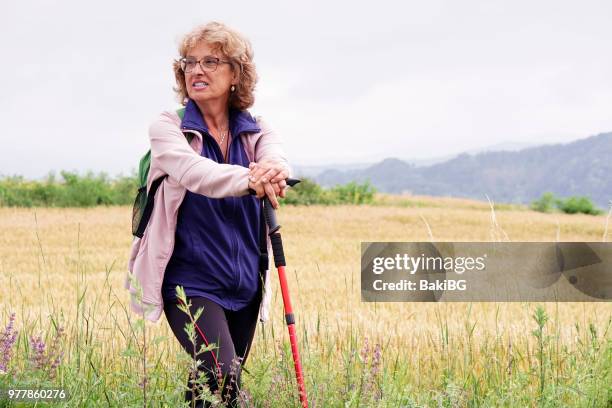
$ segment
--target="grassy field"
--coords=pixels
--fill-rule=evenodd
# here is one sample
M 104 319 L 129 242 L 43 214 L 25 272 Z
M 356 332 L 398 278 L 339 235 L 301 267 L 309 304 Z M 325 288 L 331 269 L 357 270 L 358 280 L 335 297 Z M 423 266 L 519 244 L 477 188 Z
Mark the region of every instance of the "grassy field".
M 610 303 L 361 303 L 360 298 L 360 241 L 601 241 L 606 238 L 606 216 L 544 214 L 509 205 L 497 206 L 494 220 L 488 203 L 465 200 L 419 197 L 381 197 L 374 206 L 283 207 L 278 214 L 283 234 L 288 274 L 311 407 L 361 406 L 508 407 L 539 406 L 612 407 L 612 307 Z M 144 406 L 180 406 L 189 363 L 162 316 L 158 324 L 144 323 L 128 310 L 128 294 L 123 288 L 130 241 L 130 209 L 126 207 L 100 207 L 89 209 L 24 209 L 0 208 L 0 332 L 9 321 L 10 312 L 16 313 L 15 325 L 19 332 L 9 368 L 21 386 L 62 385 L 72 396 L 65 406 Z M 298 406 L 278 284 L 274 270 L 272 319 L 258 329 L 242 384 L 250 392 L 249 406 L 276 407 Z M 30 336 L 40 335 L 48 351 L 40 356 L 53 361 L 55 337 L 63 356 L 56 373 L 43 363 L 33 368 Z M 8 382 L 11 374 L 0 374 L 0 384 Z

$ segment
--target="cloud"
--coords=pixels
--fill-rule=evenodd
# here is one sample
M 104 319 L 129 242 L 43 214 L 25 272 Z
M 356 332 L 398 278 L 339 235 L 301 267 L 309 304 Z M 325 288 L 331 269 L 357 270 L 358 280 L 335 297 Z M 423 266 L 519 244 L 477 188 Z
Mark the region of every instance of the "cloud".
M 612 8 L 610 2 L 515 2 L 437 1 L 407 4 L 391 1 L 357 4 L 353 2 L 315 2 L 306 7 L 280 2 L 203 4 L 194 0 L 175 5 L 164 2 L 116 2 L 88 4 L 73 1 L 8 3 L 0 19 L 4 35 L 0 37 L 6 60 L 0 67 L 0 119 L 4 127 L 0 135 L 0 174 L 16 173 L 37 177 L 52 169 L 129 171 L 147 147 L 146 128 L 161 110 L 175 108 L 171 67 L 179 37 L 196 24 L 216 18 L 238 28 L 252 40 L 260 76 L 254 113 L 261 114 L 283 134 L 292 161 L 299 164 L 331 162 L 372 161 L 391 156 L 422 158 L 449 154 L 510 141 L 540 143 L 573 139 L 612 129 L 608 103 L 612 98 L 612 57 L 607 51 L 612 29 L 607 20 Z

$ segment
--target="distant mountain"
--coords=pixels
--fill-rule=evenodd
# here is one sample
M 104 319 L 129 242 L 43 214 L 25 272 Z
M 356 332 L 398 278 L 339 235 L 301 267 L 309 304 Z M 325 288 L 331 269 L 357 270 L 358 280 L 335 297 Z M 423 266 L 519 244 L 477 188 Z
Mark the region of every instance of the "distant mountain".
M 510 151 L 519 151 L 528 148 L 532 147 L 536 147 L 537 145 L 533 143 L 517 142 L 504 142 L 482 148 L 474 149 L 466 151 L 466 153 L 471 154 L 475 154 L 487 152 Z
M 307 177 L 313 178 L 321 174 L 326 171 L 331 170 L 347 171 L 364 169 L 373 165 L 375 162 L 361 162 L 355 163 L 313 165 L 295 164 L 292 167 L 296 176 Z M 519 142 L 504 142 L 493 145 L 467 151 L 466 153 L 475 154 L 483 152 L 504 151 L 515 151 L 533 146 L 535 144 Z M 457 156 L 457 154 L 443 156 L 426 158 L 415 158 L 399 159 L 418 167 L 431 165 L 447 161 Z
M 297 177 L 315 177 L 328 170 L 337 170 L 344 171 L 359 170 L 364 169 L 371 166 L 374 163 L 370 162 L 368 163 L 337 164 L 317 165 L 292 165 L 293 174 L 294 172 Z
M 438 196 L 451 196 L 484 199 L 486 194 L 495 202 L 529 203 L 548 190 L 559 196 L 584 195 L 589 197 L 600 206 L 606 208 L 612 197 L 612 131 L 565 144 L 544 145 L 513 151 L 491 151 L 475 154 L 463 153 L 449 160 L 427 166 L 416 166 L 399 159 L 391 158 L 361 169 L 345 170 L 327 170 L 313 178 L 326 187 L 354 180 L 361 182 L 369 180 L 379 191 L 393 193 L 406 192 Z

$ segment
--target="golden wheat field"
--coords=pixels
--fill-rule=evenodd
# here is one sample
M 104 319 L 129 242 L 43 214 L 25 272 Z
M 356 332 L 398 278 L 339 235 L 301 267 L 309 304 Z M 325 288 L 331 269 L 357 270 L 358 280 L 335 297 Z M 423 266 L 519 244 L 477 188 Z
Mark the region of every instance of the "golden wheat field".
M 360 302 L 360 241 L 427 241 L 431 238 L 440 241 L 490 241 L 501 236 L 500 227 L 512 241 L 554 241 L 558 234 L 560 241 L 602 241 L 606 222 L 606 216 L 545 214 L 522 210 L 496 210 L 497 229 L 491 221 L 492 213 L 487 203 L 453 199 L 431 199 L 419 197 L 420 207 L 369 206 L 309 207 L 283 207 L 278 215 L 281 224 L 288 267 L 288 276 L 295 311 L 300 321 L 312 325 L 319 317 L 332 332 L 347 324 L 362 326 L 372 337 L 383 336 L 401 348 L 412 348 L 426 341 L 426 334 L 438 326 L 436 312 L 451 323 L 461 324 L 466 304 L 373 304 Z M 123 287 L 130 241 L 130 209 L 126 207 L 101 207 L 90 209 L 0 209 L 0 268 L 2 280 L 0 295 L 3 310 L 11 309 L 31 315 L 62 310 L 68 315 L 75 306 L 78 286 L 87 288 L 88 296 L 95 297 L 107 280 L 113 291 L 112 298 L 99 299 L 98 310 L 109 311 L 113 302 L 127 302 L 127 294 Z M 495 314 L 498 313 L 499 330 L 510 330 L 520 337 L 523 332 L 522 327 L 529 322 L 521 303 L 473 305 L 473 317 L 490 324 L 480 328 L 493 328 Z M 604 303 L 571 303 L 556 305 L 570 322 L 589 316 L 604 324 L 612 311 L 611 305 Z M 280 322 L 282 307 L 277 281 L 274 281 L 273 311 Z M 100 323 L 111 318 L 111 313 L 105 316 L 94 316 Z
M 493 240 L 534 241 L 601 241 L 606 239 L 606 215 L 598 216 L 536 213 L 518 206 L 504 206 L 492 212 L 488 203 L 468 200 L 420 197 L 386 197 L 377 200 L 383 205 L 361 206 L 337 206 L 283 207 L 277 212 L 283 235 L 288 275 L 298 332 L 307 332 L 309 344 L 328 344 L 340 348 L 348 329 L 385 346 L 385 358 L 400 356 L 419 371 L 436 365 L 436 355 L 440 350 L 441 327 L 451 334 L 448 343 L 459 353 L 467 347 L 480 347 L 476 341 L 472 346 L 466 332 L 466 323 L 474 324 L 473 338 L 501 339 L 499 354 L 501 360 L 508 346 L 520 349 L 533 341 L 528 334 L 533 330 L 533 303 L 362 303 L 360 296 L 360 241 L 489 241 Z M 125 346 L 125 339 L 117 329 L 123 327 L 127 333 L 128 320 L 137 318 L 127 311 L 128 295 L 123 287 L 130 244 L 131 209 L 127 207 L 100 207 L 88 209 L 0 209 L 0 322 L 5 322 L 10 311 L 16 312 L 20 321 L 42 330 L 47 328 L 48 315 L 63 316 L 68 337 L 80 335 L 91 336 L 102 345 L 102 358 L 110 364 L 120 364 L 115 357 Z M 591 322 L 603 334 L 612 316 L 611 303 L 544 303 L 560 342 L 567 346 L 579 340 L 575 325 L 587 326 Z M 266 325 L 276 331 L 276 336 L 286 336 L 277 277 L 273 270 L 273 289 L 272 318 Z M 179 348 L 162 315 L 159 322 L 150 326 L 150 336 L 168 336 L 165 345 L 171 358 Z M 263 330 L 258 330 L 252 347 L 255 355 L 269 345 Z M 95 329 L 79 333 L 73 322 L 81 312 L 87 325 Z M 416 374 L 420 381 L 427 382 L 433 379 Z M 80 311 L 76 308 L 81 295 L 84 299 Z

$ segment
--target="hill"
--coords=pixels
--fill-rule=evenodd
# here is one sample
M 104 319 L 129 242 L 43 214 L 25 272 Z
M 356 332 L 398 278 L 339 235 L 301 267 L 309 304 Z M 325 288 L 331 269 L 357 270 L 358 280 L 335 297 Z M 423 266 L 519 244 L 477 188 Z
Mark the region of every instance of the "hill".
M 327 170 L 314 178 L 323 186 L 342 184 L 352 180 L 362 182 L 369 180 L 379 191 L 390 193 L 404 193 L 484 199 L 486 194 L 496 202 L 527 203 L 539 197 L 545 192 L 550 191 L 561 197 L 576 195 L 588 196 L 600 206 L 606 208 L 612 196 L 612 182 L 610 176 L 612 172 L 612 131 L 578 140 L 570 143 L 538 146 L 515 151 L 486 152 L 475 154 L 464 153 L 444 162 L 419 167 L 396 158 L 389 158 L 366 168 L 347 171 Z

